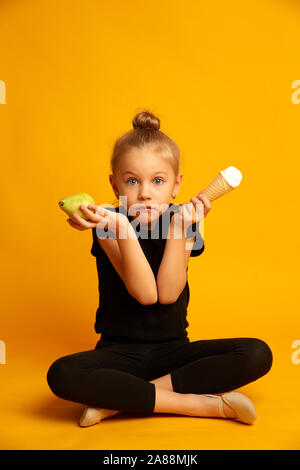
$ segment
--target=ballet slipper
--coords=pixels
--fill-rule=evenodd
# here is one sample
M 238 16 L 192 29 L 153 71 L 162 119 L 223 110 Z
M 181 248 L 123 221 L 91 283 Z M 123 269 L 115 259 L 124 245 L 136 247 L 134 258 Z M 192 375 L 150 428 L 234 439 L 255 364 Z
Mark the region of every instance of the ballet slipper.
M 243 394 L 236 392 L 230 392 L 225 394 L 215 395 L 205 395 L 205 396 L 217 398 L 218 402 L 220 417 L 224 418 L 228 418 L 224 413 L 224 402 L 228 405 L 234 410 L 237 416 L 236 418 L 229 418 L 243 423 L 248 424 L 252 424 L 257 417 L 255 406 L 249 398 Z
M 104 419 L 115 415 L 123 412 L 120 410 L 113 410 L 101 408 L 95 408 L 87 406 L 86 406 L 80 418 L 79 423 L 80 427 L 85 427 L 97 424 Z

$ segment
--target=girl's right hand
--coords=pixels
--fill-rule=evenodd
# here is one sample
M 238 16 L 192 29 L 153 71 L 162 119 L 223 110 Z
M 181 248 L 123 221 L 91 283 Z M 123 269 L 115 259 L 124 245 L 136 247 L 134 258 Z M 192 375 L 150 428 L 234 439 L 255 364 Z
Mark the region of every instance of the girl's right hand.
M 98 227 L 103 228 L 109 227 L 114 232 L 118 230 L 120 222 L 126 223 L 130 223 L 129 222 L 126 216 L 117 212 L 106 209 L 100 206 L 92 205 L 88 205 L 87 207 L 83 205 L 84 206 L 80 206 L 81 211 L 87 216 L 89 220 L 85 220 L 76 213 L 73 213 L 72 216 L 76 221 L 75 223 L 71 218 L 66 221 L 73 227 L 80 231 L 86 230 L 86 229 Z

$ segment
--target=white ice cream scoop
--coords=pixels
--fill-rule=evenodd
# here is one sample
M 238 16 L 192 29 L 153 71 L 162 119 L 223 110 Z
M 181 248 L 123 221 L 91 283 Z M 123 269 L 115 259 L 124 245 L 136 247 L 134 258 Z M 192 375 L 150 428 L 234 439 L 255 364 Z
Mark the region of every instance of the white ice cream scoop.
M 242 179 L 242 174 L 235 166 L 230 166 L 224 170 L 222 170 L 205 190 L 204 193 L 210 201 L 212 201 L 224 195 L 230 191 L 238 187 Z

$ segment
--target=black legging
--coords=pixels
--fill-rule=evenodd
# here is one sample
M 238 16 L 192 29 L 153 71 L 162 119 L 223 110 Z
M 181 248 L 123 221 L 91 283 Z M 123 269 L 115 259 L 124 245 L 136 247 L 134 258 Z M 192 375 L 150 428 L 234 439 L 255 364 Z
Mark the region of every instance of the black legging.
M 273 358 L 271 350 L 264 341 L 254 338 L 229 338 L 227 339 L 201 340 L 192 342 L 185 340 L 146 344 L 123 344 L 99 341 L 94 349 L 65 356 L 55 360 L 48 370 L 47 377 L 48 384 L 53 393 L 61 398 L 93 407 L 132 412 L 152 413 L 155 406 L 155 385 L 148 381 L 170 373 L 174 391 L 180 393 L 209 394 L 229 392 L 258 379 L 270 370 Z

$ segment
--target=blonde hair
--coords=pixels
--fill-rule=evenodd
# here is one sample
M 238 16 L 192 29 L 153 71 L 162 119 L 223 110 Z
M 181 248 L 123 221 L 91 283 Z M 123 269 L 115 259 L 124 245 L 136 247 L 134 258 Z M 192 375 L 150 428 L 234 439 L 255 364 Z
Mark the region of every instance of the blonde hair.
M 180 163 L 180 150 L 176 143 L 167 135 L 160 130 L 160 118 L 146 110 L 136 114 L 132 121 L 133 129 L 118 138 L 115 143 L 113 149 L 110 164 L 112 173 L 115 177 L 119 162 L 123 155 L 124 155 L 133 148 L 142 148 L 147 145 L 162 157 L 168 159 L 174 171 L 175 177 L 178 176 Z M 112 206 L 118 206 L 120 200 L 117 199 L 112 202 Z

